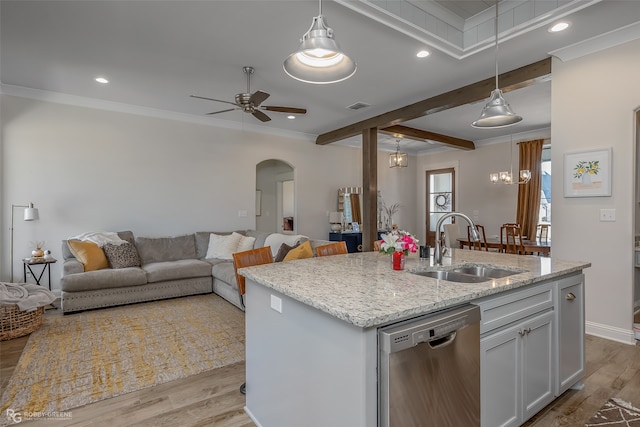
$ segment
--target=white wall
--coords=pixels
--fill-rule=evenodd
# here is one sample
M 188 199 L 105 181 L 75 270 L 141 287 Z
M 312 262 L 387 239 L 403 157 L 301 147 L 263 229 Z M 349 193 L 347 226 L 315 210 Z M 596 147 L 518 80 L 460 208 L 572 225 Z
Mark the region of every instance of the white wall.
M 631 330 L 633 299 L 633 255 L 635 200 L 633 180 L 635 176 L 634 148 L 635 144 L 634 126 L 635 120 L 634 110 L 640 107 L 640 80 L 637 75 L 640 68 L 640 39 L 610 49 L 565 62 L 554 58 L 552 88 L 552 176 L 561 176 L 563 172 L 563 154 L 567 152 L 609 147 L 613 148 L 612 169 L 612 197 L 564 198 L 562 180 L 554 179 L 552 184 L 553 252 L 559 258 L 590 261 L 593 266 L 586 270 L 586 315 L 588 332 L 633 343 Z M 599 222 L 599 213 L 603 208 L 616 210 L 616 222 Z
M 52 103 L 1 94 L 2 132 L 2 181 L 1 280 L 9 280 L 9 247 L 10 205 L 34 202 L 40 211 L 40 221 L 27 222 L 21 221 L 22 209 L 16 210 L 14 267 L 16 280 L 22 280 L 21 258 L 31 254 L 30 240 L 45 240 L 56 258 L 61 259 L 60 246 L 62 239 L 87 231 L 114 230 L 131 230 L 138 236 L 166 236 L 205 230 L 222 231 L 255 228 L 255 206 L 256 164 L 267 159 L 280 159 L 294 166 L 295 174 L 297 232 L 316 238 L 327 238 L 330 228 L 326 212 L 335 210 L 337 188 L 347 185 L 362 185 L 361 150 L 336 146 L 318 146 L 310 141 L 143 116 Z M 411 176 L 407 174 L 394 176 L 382 170 L 378 178 L 385 181 L 386 190 L 400 192 L 393 199 L 411 207 L 414 191 Z M 53 287 L 57 288 L 62 267 L 59 261 L 52 269 Z M 412 226 L 412 212 L 405 212 L 401 218 Z M 239 211 L 247 211 L 247 217 L 239 217 Z

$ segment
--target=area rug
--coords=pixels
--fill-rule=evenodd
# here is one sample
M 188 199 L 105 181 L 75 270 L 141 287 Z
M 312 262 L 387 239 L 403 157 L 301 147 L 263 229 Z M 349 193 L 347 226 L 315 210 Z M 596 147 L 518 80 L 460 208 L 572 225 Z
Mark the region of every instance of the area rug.
M 62 411 L 235 363 L 244 360 L 244 313 L 215 294 L 208 294 L 90 311 L 68 315 L 45 316 L 42 327 L 31 334 L 2 398 L 2 415 L 8 409 L 15 412 L 30 413 Z M 0 417 L 0 426 L 7 418 Z
M 640 427 L 640 410 L 624 400 L 614 398 L 607 401 L 600 410 L 589 419 L 585 425 L 585 427 L 603 426 L 612 427 L 620 426 L 631 427 Z

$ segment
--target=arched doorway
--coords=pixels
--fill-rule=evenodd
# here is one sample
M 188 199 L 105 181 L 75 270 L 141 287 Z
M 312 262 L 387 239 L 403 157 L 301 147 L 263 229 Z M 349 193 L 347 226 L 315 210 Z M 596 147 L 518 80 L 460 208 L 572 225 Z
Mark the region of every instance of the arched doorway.
M 294 168 L 289 164 L 279 159 L 268 159 L 256 164 L 256 230 L 271 233 L 276 232 L 288 234 L 295 234 L 297 227 L 295 211 L 295 199 Z

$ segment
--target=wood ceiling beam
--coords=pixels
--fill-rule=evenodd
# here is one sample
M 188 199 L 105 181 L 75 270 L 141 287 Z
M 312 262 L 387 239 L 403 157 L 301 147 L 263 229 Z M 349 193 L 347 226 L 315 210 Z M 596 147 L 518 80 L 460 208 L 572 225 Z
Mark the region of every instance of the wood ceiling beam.
M 394 125 L 379 129 L 379 132 L 394 136 L 401 136 L 405 138 L 421 141 L 429 140 L 446 144 L 455 148 L 466 150 L 475 150 L 475 145 L 473 141 L 458 138 L 428 131 L 409 127 L 401 125 Z
M 486 99 L 495 88 L 495 76 L 489 78 L 400 108 L 320 135 L 316 138 L 316 144 L 325 145 L 360 134 L 367 129 L 388 127 L 426 115 Z M 537 62 L 499 75 L 500 88 L 504 93 L 532 85 L 541 81 L 551 74 L 551 59 L 550 57 Z

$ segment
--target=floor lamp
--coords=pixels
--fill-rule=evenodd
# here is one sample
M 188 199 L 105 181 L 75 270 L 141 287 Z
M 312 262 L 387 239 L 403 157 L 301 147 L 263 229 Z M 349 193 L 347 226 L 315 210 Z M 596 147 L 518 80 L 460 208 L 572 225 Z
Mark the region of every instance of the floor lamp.
M 35 208 L 33 203 L 29 203 L 29 205 L 12 205 L 11 214 L 10 243 L 11 241 L 11 255 L 10 259 L 11 269 L 11 282 L 14 282 L 13 265 L 14 239 L 14 212 L 15 208 L 24 208 L 24 221 L 31 221 L 39 219 L 39 213 L 37 208 Z

